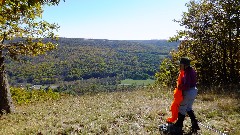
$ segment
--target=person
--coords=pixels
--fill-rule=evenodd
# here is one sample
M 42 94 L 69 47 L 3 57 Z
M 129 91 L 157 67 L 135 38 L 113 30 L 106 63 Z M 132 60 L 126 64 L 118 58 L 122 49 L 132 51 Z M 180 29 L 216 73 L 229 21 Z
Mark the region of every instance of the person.
M 192 108 L 194 101 L 197 95 L 198 89 L 197 91 L 196 85 L 197 79 L 196 81 L 196 76 L 197 76 L 196 72 L 190 65 L 190 59 L 186 57 L 182 57 L 180 60 L 180 71 L 183 70 L 184 70 L 184 75 L 182 79 L 182 83 L 178 85 L 178 89 L 182 91 L 183 99 L 179 107 L 178 116 L 177 120 L 173 125 L 177 130 L 178 132 L 182 132 L 183 124 L 186 114 L 190 117 L 192 126 L 191 127 L 191 131 L 189 132 L 196 133 L 198 129 L 199 131 L 200 129 L 196 117 Z

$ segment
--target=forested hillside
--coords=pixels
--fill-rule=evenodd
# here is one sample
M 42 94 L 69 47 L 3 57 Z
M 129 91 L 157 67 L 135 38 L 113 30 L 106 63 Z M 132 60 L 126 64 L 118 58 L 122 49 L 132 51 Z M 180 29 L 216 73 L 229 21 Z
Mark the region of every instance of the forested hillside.
M 83 80 L 91 78 L 102 78 L 113 77 L 121 79 L 131 78 L 132 79 L 146 79 L 153 78 L 155 73 L 159 68 L 160 63 L 162 59 L 168 56 L 170 50 L 177 48 L 179 42 L 174 42 L 170 43 L 165 40 L 150 40 L 146 41 L 142 40 L 133 41 L 127 40 L 116 40 L 94 39 L 72 38 L 61 38 L 57 41 L 59 45 L 56 50 L 48 53 L 48 54 L 32 58 L 24 57 L 24 61 L 18 62 L 14 62 L 10 60 L 6 61 L 7 71 L 10 81 L 12 85 L 20 83 L 41 84 L 52 84 L 57 83 L 60 81 L 68 81 Z

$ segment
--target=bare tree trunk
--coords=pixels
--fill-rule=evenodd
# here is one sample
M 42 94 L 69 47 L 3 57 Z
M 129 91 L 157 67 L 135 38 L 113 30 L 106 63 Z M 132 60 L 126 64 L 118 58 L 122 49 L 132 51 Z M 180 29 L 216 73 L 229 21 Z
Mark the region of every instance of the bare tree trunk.
M 15 110 L 12 100 L 11 96 L 10 89 L 6 73 L 4 67 L 4 57 L 1 57 L 0 60 L 0 114 L 7 113 L 13 113 Z

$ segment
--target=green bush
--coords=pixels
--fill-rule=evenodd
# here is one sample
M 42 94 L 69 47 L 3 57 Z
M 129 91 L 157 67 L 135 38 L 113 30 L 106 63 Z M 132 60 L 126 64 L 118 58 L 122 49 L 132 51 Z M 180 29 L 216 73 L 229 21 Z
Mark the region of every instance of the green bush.
M 18 104 L 25 104 L 32 103 L 40 101 L 55 100 L 59 99 L 60 98 L 60 94 L 56 92 L 53 92 L 51 89 L 47 90 L 34 90 L 28 91 L 23 88 L 19 88 L 11 87 L 10 89 L 12 96 L 13 101 Z
M 176 85 L 176 81 L 178 76 L 178 69 L 176 65 L 171 59 L 167 58 L 163 60 L 160 66 L 160 71 L 155 74 L 156 80 L 155 84 L 157 85 L 168 86 L 174 86 Z

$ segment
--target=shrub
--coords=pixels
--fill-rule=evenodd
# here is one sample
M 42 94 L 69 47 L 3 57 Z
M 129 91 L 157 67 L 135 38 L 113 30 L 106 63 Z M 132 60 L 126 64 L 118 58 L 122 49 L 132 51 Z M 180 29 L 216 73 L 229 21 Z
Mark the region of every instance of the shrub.
M 18 104 L 25 104 L 41 101 L 51 100 L 55 100 L 60 98 L 60 94 L 56 92 L 53 92 L 51 89 L 47 90 L 34 90 L 28 91 L 23 88 L 19 88 L 11 87 L 10 89 L 12 96 L 13 101 Z
M 156 73 L 155 76 L 157 79 L 155 83 L 156 85 L 169 86 L 174 86 L 176 85 L 176 81 L 178 76 L 178 70 L 176 64 L 168 58 L 167 58 L 163 60 L 160 66 L 160 68 L 159 72 Z

